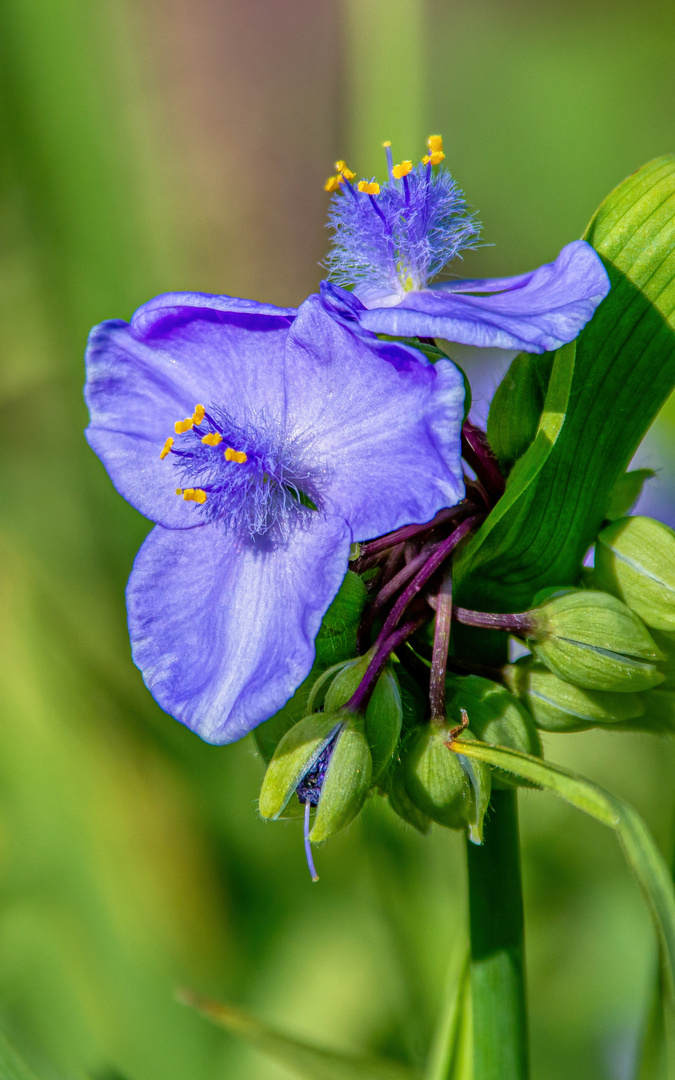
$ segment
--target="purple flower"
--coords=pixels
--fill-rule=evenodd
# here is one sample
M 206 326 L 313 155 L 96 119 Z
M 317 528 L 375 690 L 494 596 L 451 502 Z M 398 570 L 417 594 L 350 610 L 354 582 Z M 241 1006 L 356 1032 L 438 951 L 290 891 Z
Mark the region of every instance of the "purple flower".
M 441 507 L 455 504 L 464 494 L 459 448 L 463 401 L 462 377 L 448 360 L 432 365 L 413 349 L 351 332 L 327 314 L 315 295 L 296 311 L 231 298 L 194 294 L 167 294 L 142 306 L 129 323 L 111 320 L 93 329 L 88 346 L 86 398 L 92 415 L 86 438 L 103 462 L 119 492 L 156 524 L 137 556 L 126 593 L 133 655 L 151 692 L 164 709 L 212 743 L 226 743 L 242 736 L 283 706 L 309 672 L 320 622 L 347 571 L 350 545 L 410 522 L 430 520 Z
M 328 221 L 334 232 L 332 250 L 326 261 L 330 280 L 322 283 L 321 296 L 328 311 L 339 314 L 348 307 L 361 326 L 374 333 L 396 336 L 442 338 L 463 344 L 538 352 L 553 350 L 576 337 L 609 290 L 609 278 L 598 255 L 588 243 L 579 239 L 565 246 L 555 261 L 526 274 L 502 279 L 432 281 L 460 251 L 478 246 L 479 224 L 467 208 L 463 195 L 445 168 L 435 168 L 444 158 L 440 136 L 429 138 L 430 154 L 416 167 L 409 161 L 394 166 L 387 143 L 389 181 L 381 186 L 375 182 L 352 183 L 353 175 L 344 165 L 326 186 L 333 193 Z

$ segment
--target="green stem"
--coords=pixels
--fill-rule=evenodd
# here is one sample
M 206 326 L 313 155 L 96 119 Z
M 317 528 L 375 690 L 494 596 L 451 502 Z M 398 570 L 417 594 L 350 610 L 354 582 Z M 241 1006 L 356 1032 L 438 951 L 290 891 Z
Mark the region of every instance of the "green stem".
M 524 967 L 524 932 L 518 828 L 517 797 L 515 790 L 494 790 L 485 822 L 485 835 L 482 847 L 467 842 L 471 947 L 471 980 L 474 1048 L 474 1080 L 527 1080 L 529 1074 Z

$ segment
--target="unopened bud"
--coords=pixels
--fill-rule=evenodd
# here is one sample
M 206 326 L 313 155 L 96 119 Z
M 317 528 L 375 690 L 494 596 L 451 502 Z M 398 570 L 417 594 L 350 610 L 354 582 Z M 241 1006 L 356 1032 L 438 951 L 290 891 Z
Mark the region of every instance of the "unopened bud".
M 265 774 L 259 800 L 259 811 L 262 817 L 275 820 L 280 817 L 304 777 L 312 771 L 324 752 L 331 747 L 345 720 L 344 714 L 336 713 L 316 713 L 302 719 L 287 731 L 278 744 Z
M 621 692 L 632 692 L 650 689 L 662 682 L 664 677 L 655 664 L 662 655 L 640 618 L 616 597 L 598 591 L 580 590 L 551 598 L 532 612 L 534 626 L 527 643 L 538 658 L 561 679 L 587 689 Z
M 490 744 L 504 746 L 524 753 L 541 756 L 542 751 L 540 739 L 531 716 L 521 702 L 508 689 L 490 680 L 477 676 L 454 677 L 448 680 L 448 689 L 455 691 L 448 703 L 449 710 L 459 718 L 463 709 L 468 716 L 472 731 L 477 738 Z M 517 782 L 506 773 L 495 770 L 492 779 L 495 787 L 513 787 Z
M 372 777 L 372 758 L 365 734 L 363 718 L 354 715 L 344 724 L 339 733 L 323 780 L 313 827 L 308 837 L 313 844 L 325 840 L 346 826 L 358 815 L 368 794 Z
M 452 726 L 428 724 L 413 735 L 404 763 L 406 791 L 411 800 L 423 814 L 439 824 L 454 829 L 469 828 L 471 839 L 478 843 L 482 842 L 482 821 L 490 796 L 491 776 L 489 768 L 482 763 L 471 761 L 472 766 L 480 765 L 479 769 L 467 767 L 468 759 L 463 759 L 448 748 L 453 730 Z M 464 737 L 473 738 L 466 731 Z
M 675 531 L 659 521 L 643 516 L 620 518 L 601 531 L 597 540 L 595 552 L 596 579 L 599 585 L 624 601 L 648 626 L 664 630 L 675 630 Z
M 423 834 L 428 833 L 432 820 L 417 807 L 408 794 L 405 782 L 405 770 L 403 762 L 398 762 L 390 771 L 387 777 L 387 792 L 390 804 L 396 814 Z
M 586 730 L 595 726 L 609 725 L 627 721 L 642 716 L 644 712 L 643 695 L 590 690 L 581 688 L 562 680 L 544 665 L 529 658 L 524 658 L 513 665 L 508 665 L 503 671 L 509 688 L 526 703 L 538 727 L 551 732 L 570 732 Z

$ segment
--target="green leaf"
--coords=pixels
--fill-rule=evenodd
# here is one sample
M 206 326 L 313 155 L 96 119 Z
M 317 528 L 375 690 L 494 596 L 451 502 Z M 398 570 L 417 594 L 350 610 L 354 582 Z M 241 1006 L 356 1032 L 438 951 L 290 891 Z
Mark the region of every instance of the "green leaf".
M 513 361 L 504 378 L 497 388 L 490 407 L 487 428 L 488 440 L 504 472 L 509 472 L 513 464 L 527 449 L 535 439 L 544 405 L 555 354 L 548 352 L 543 354 L 520 353 Z
M 462 949 L 453 950 L 440 1016 L 435 1032 L 423 1080 L 472 1080 L 472 1048 L 469 1028 L 471 987 L 470 978 L 470 956 L 467 946 L 462 942 Z
M 553 792 L 578 809 L 613 829 L 617 834 L 627 860 L 644 892 L 653 916 L 667 968 L 671 995 L 675 992 L 675 895 L 669 870 L 646 826 L 635 810 L 618 798 L 586 779 L 564 769 L 535 757 L 512 750 L 459 739 L 450 746 L 456 753 L 477 759 Z
M 237 1037 L 254 1046 L 303 1080 L 417 1080 L 418 1074 L 411 1069 L 396 1064 L 330 1050 L 293 1038 L 258 1020 L 244 1012 L 214 1001 L 200 998 L 188 992 L 181 992 L 180 998 L 184 1003 L 193 1006 L 207 1018 Z
M 644 435 L 675 384 L 675 156 L 666 156 L 646 165 L 609 195 L 591 222 L 586 237 L 602 257 L 613 287 L 577 340 L 556 352 L 544 407 L 534 441 L 513 467 L 504 495 L 455 565 L 455 590 L 459 604 L 510 611 L 526 608 L 537 591 L 548 584 L 572 584 L 577 580 L 584 555 L 606 515 L 612 493 Z
M 33 1071 L 18 1054 L 7 1040 L 4 1035 L 0 1032 L 0 1077 L 4 1080 L 39 1080 L 38 1076 Z
M 628 514 L 635 504 L 640 496 L 645 483 L 657 475 L 652 469 L 638 469 L 624 473 L 618 480 L 612 490 L 605 516 L 610 521 L 618 519 Z

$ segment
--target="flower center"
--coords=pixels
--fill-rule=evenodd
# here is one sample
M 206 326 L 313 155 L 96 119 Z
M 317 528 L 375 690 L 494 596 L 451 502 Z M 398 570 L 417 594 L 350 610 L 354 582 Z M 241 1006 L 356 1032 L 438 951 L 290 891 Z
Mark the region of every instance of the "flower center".
M 396 298 L 388 302 L 398 302 L 409 290 L 421 290 L 463 249 L 476 247 L 479 229 L 475 216 L 468 211 L 463 194 L 445 168 L 435 169 L 444 159 L 441 136 L 430 136 L 427 142 L 429 152 L 416 167 L 409 159 L 394 166 L 390 143 L 385 143 L 389 179 L 382 186 L 373 180 L 353 182 L 355 175 L 342 161 L 336 162 L 337 173 L 324 185 L 333 195 L 329 212 L 329 224 L 334 231 L 331 251 L 326 261 L 330 278 L 343 287 L 352 287 L 368 307 L 368 294 L 381 300 L 384 294 Z
M 299 447 L 283 435 L 278 426 L 258 417 L 255 423 L 238 424 L 220 406 L 196 404 L 193 416 L 174 423 L 175 436 L 167 439 L 160 453 L 160 459 L 170 458 L 181 480 L 181 486 L 176 487 L 176 494 L 198 511 L 205 522 L 219 523 L 240 534 L 255 537 L 271 534 L 272 539 L 283 539 L 293 524 L 309 519 L 309 515 L 322 507 L 313 472 L 303 464 Z

